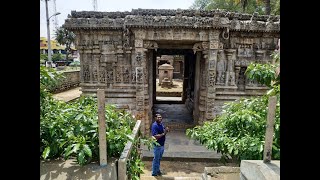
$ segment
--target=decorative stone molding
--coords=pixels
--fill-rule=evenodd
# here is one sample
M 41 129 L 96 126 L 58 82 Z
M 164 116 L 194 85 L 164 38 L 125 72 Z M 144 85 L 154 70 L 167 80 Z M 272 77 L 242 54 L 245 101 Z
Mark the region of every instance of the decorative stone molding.
M 227 12 L 218 10 L 212 11 L 206 11 L 200 12 L 200 17 L 195 10 L 142 10 L 133 10 L 130 12 L 103 12 L 81 11 L 80 12 L 72 11 L 71 14 L 65 22 L 64 27 L 71 30 L 78 29 L 122 29 L 130 27 L 147 27 L 160 28 L 164 27 L 181 28 L 198 28 L 205 29 L 210 28 L 215 29 L 226 28 L 237 31 L 261 31 L 265 32 L 280 31 L 280 17 L 270 16 L 260 16 L 256 14 L 251 15 L 247 14 L 240 14 L 232 12 Z
M 196 43 L 194 44 L 192 49 L 193 49 L 194 54 L 198 51 L 202 51 L 203 50 L 202 43 Z
M 155 49 L 156 52 L 158 48 L 158 44 L 154 41 L 144 41 L 144 43 L 143 47 L 146 49 Z

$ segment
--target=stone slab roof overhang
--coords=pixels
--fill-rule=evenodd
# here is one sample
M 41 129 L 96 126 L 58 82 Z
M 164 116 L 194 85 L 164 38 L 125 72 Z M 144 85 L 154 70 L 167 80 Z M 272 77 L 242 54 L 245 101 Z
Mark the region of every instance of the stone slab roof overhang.
M 110 29 L 141 28 L 155 28 L 153 29 L 162 28 L 173 28 L 196 29 L 221 29 L 226 28 L 232 31 L 276 32 L 280 32 L 280 16 L 273 16 L 259 15 L 255 13 L 251 15 L 225 11 L 223 10 L 202 11 L 194 10 L 183 10 L 179 9 L 175 10 L 157 9 L 134 9 L 130 12 L 127 11 L 123 12 L 106 12 L 84 11 L 77 12 L 73 10 L 65 21 L 64 27 L 70 30 L 83 29 Z

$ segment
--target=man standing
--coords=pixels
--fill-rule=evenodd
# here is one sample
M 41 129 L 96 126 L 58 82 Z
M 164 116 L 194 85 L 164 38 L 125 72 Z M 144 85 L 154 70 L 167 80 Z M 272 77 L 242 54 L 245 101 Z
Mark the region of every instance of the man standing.
M 152 164 L 152 176 L 155 176 L 162 175 L 162 173 L 160 170 L 160 161 L 164 152 L 165 137 L 167 133 L 168 131 L 169 133 L 169 128 L 164 126 L 162 123 L 162 117 L 160 114 L 156 114 L 155 118 L 156 118 L 154 123 L 152 125 L 152 136 L 157 139 L 157 143 L 159 143 L 159 145 L 155 145 L 153 146 L 154 150 L 154 156 Z

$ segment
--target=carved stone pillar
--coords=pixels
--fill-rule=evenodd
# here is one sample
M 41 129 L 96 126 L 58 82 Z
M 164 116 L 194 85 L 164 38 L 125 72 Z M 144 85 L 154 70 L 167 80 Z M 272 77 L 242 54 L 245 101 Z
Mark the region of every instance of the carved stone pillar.
M 206 57 L 205 55 L 206 67 L 207 67 L 206 71 L 207 75 L 206 79 L 207 81 L 206 102 L 206 115 L 205 120 L 211 120 L 216 117 L 215 116 L 214 111 L 216 92 L 215 84 L 216 76 L 216 67 L 220 41 L 219 40 L 219 36 L 220 32 L 219 30 L 215 30 L 210 32 L 209 33 L 209 41 L 210 39 L 209 46 L 207 52 L 208 52 Z
M 134 60 L 133 65 L 135 69 L 136 83 L 136 118 L 142 121 L 141 127 L 142 133 L 146 135 L 148 132 L 149 128 L 148 119 L 152 117 L 148 117 L 148 113 L 146 111 L 147 109 L 145 103 L 145 95 L 149 93 L 145 92 L 148 90 L 147 83 L 146 84 L 147 76 L 147 67 L 146 65 L 147 51 L 148 50 L 143 47 L 143 39 L 142 39 L 145 35 L 146 34 L 142 31 L 140 30 L 135 32 L 135 52 L 133 62 Z
M 199 85 L 199 94 L 196 96 L 199 96 L 199 101 L 197 101 L 197 102 L 199 109 L 197 116 L 198 116 L 198 124 L 203 124 L 206 119 L 206 104 L 208 81 L 206 77 L 208 77 L 207 73 L 208 65 L 208 64 L 209 42 L 204 42 L 200 43 L 195 43 L 192 49 L 193 49 L 194 53 L 202 51 L 202 55 L 203 55 L 201 58 L 200 53 L 197 58 L 197 59 L 199 62 L 197 66 L 199 66 L 199 71 L 198 75 L 197 75 L 200 81 Z
M 235 77 L 234 66 L 234 62 L 233 57 L 232 59 L 233 53 L 237 50 L 231 49 L 225 49 L 225 51 L 227 59 L 227 69 L 225 83 L 226 86 L 233 86 L 237 85 L 235 83 Z

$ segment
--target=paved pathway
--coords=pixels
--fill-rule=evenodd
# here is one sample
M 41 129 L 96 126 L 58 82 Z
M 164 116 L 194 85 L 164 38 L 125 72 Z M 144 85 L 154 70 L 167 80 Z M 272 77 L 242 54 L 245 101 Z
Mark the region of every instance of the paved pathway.
M 82 92 L 80 91 L 80 87 L 78 87 L 62 92 L 58 93 L 53 95 L 53 99 L 54 97 L 55 99 L 67 102 L 75 99 L 79 98 Z
M 188 138 L 183 130 L 173 130 L 167 134 L 166 139 L 165 146 L 165 150 L 163 155 L 163 159 L 166 160 L 170 160 L 193 161 L 213 161 L 218 162 L 221 157 L 221 154 L 216 152 L 216 151 L 209 150 L 204 146 L 202 145 L 197 141 L 193 139 Z M 142 152 L 143 158 L 143 159 L 147 160 L 151 160 L 153 157 L 153 152 L 152 150 L 148 150 L 146 146 L 142 146 L 143 148 Z

